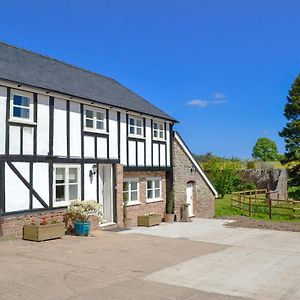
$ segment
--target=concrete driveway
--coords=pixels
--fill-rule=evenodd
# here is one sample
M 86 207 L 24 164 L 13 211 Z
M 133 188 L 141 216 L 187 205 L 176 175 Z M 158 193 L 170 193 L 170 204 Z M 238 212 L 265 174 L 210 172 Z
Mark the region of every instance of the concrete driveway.
M 229 221 L 219 220 L 195 219 L 192 223 L 163 224 L 159 226 L 150 228 L 137 228 L 129 232 L 156 236 L 202 242 L 210 244 L 227 246 L 217 251 L 195 257 L 191 259 L 150 274 L 143 278 L 149 281 L 163 283 L 180 287 L 190 288 L 212 293 L 257 299 L 300 299 L 300 233 L 268 230 L 241 228 L 223 226 Z

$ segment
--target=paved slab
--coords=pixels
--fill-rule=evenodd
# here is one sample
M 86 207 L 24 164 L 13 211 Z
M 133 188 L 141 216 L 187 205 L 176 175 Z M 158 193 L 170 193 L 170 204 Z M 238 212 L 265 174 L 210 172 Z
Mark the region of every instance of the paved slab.
M 179 287 L 184 287 L 196 289 L 203 291 L 241 297 L 247 297 L 255 299 L 300 299 L 300 233 L 255 229 L 226 227 L 227 221 L 219 220 L 196 219 L 191 223 L 160 224 L 160 226 L 149 228 L 136 228 L 130 232 L 172 238 L 226 245 L 228 247 L 216 252 L 206 254 L 166 268 L 145 276 L 145 280 L 173 285 Z
M 148 281 L 143 278 L 164 269 L 215 252 L 221 251 L 228 246 L 195 241 L 190 241 L 135 234 L 123 235 L 116 233 L 96 231 L 93 236 L 88 238 L 67 236 L 62 239 L 39 243 L 23 241 L 0 242 L 0 299 L 109 299 L 131 299 L 214 299 L 237 299 L 232 296 L 203 291 L 187 287 L 170 285 L 165 283 Z

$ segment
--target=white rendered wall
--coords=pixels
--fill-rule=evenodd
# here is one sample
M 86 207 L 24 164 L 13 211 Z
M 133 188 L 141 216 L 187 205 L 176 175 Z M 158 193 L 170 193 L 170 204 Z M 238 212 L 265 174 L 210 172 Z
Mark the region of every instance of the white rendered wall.
M 159 166 L 159 156 L 158 158 L 159 152 L 159 144 L 155 143 L 153 145 L 153 166 Z
M 146 119 L 146 150 L 145 148 L 146 154 L 146 164 L 147 166 L 151 166 L 152 164 L 152 153 L 151 136 L 151 120 L 147 118 Z
M 49 97 L 44 95 L 38 95 L 37 100 L 37 105 L 38 103 L 37 110 L 37 155 L 48 155 L 49 149 Z
M 81 155 L 81 120 L 80 103 L 70 102 L 70 156 L 73 157 L 80 157 Z
M 121 113 L 120 122 L 120 159 L 120 163 L 124 165 L 127 165 L 127 136 L 126 119 L 126 115 L 125 113 Z
M 97 137 L 97 158 L 101 158 L 106 159 L 107 157 L 107 139 L 104 137 Z
M 95 156 L 95 140 L 93 136 L 84 136 L 84 157 L 87 158 L 94 158 Z
M 145 149 L 144 144 L 143 142 L 138 142 L 138 166 L 144 166 L 144 153 Z
M 92 180 L 90 178 L 89 173 L 92 168 L 93 164 L 84 164 L 84 199 L 81 200 L 97 200 L 97 175 L 93 175 Z
M 34 133 L 34 129 L 31 127 L 24 127 L 23 130 L 23 154 L 26 155 L 33 155 L 33 151 L 34 137 L 33 139 Z
M 109 158 L 114 159 L 118 158 L 118 129 L 117 116 L 117 112 L 115 111 L 109 111 L 109 149 L 110 153 L 109 154 Z
M 135 166 L 137 162 L 136 161 L 136 142 L 134 141 L 129 141 L 128 143 L 129 159 L 129 164 L 127 165 L 131 166 Z
M 160 144 L 160 166 L 164 167 L 166 164 L 166 148 L 165 144 Z
M 5 145 L 6 127 L 6 102 L 7 92 L 7 88 L 0 86 L 0 125 L 1 123 L 0 130 L 0 154 L 4 154 L 5 152 Z
M 55 98 L 54 101 L 54 127 L 53 148 L 53 152 L 55 156 L 67 156 L 67 128 L 66 121 L 67 123 L 66 112 L 66 101 L 61 99 Z
M 6 163 L 5 168 L 5 179 L 6 177 L 5 186 L 5 193 L 6 197 L 5 206 L 5 211 L 8 212 L 14 211 L 25 210 L 29 209 L 29 191 L 26 187 Z M 26 180 L 29 182 L 29 163 L 18 163 L 14 163 L 14 165 Z
M 49 168 L 48 163 L 34 163 L 33 166 L 33 188 L 48 205 L 49 205 Z M 37 199 L 33 196 L 33 208 L 41 208 L 43 207 Z
M 168 123 L 165 125 L 167 126 L 166 131 L 166 142 L 167 158 L 167 166 L 170 166 L 170 124 Z
M 10 126 L 9 129 L 9 154 L 20 154 L 20 135 L 21 133 L 20 126 Z

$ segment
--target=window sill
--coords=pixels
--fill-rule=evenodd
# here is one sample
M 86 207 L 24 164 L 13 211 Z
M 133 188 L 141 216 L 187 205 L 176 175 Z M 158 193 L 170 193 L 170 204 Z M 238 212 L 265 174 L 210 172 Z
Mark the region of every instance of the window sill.
M 158 199 L 147 199 L 146 201 L 147 205 L 149 203 L 162 202 L 165 200 L 161 198 Z
M 128 137 L 131 138 L 137 139 L 141 139 L 145 140 L 146 138 L 142 135 L 138 135 L 128 134 Z
M 30 120 L 22 119 L 11 118 L 10 120 L 9 118 L 9 123 L 15 124 L 19 124 L 21 125 L 23 124 L 35 126 L 37 125 L 37 122 L 34 122 Z
M 95 133 L 98 134 L 96 133 L 100 134 L 104 134 L 109 135 L 109 134 L 110 133 L 105 130 L 98 130 L 90 128 L 86 128 L 85 126 L 84 131 L 87 132 Z
M 127 207 L 130 206 L 140 205 L 143 203 L 139 201 L 134 201 L 136 202 L 127 203 Z

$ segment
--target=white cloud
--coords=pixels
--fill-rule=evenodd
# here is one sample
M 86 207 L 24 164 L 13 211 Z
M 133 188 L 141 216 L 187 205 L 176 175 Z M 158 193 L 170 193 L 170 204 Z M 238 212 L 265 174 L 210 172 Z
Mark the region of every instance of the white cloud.
M 221 100 L 212 100 L 211 103 L 214 104 L 219 105 L 217 104 L 222 104 L 227 102 L 227 100 L 223 99 L 219 99 Z
M 193 106 L 197 106 L 203 108 L 204 108 L 208 106 L 208 101 L 200 99 L 196 99 L 192 100 L 188 102 L 187 101 L 187 105 Z
M 226 96 L 222 93 L 217 92 L 213 94 L 213 98 L 216 100 L 222 100 L 226 98 Z

